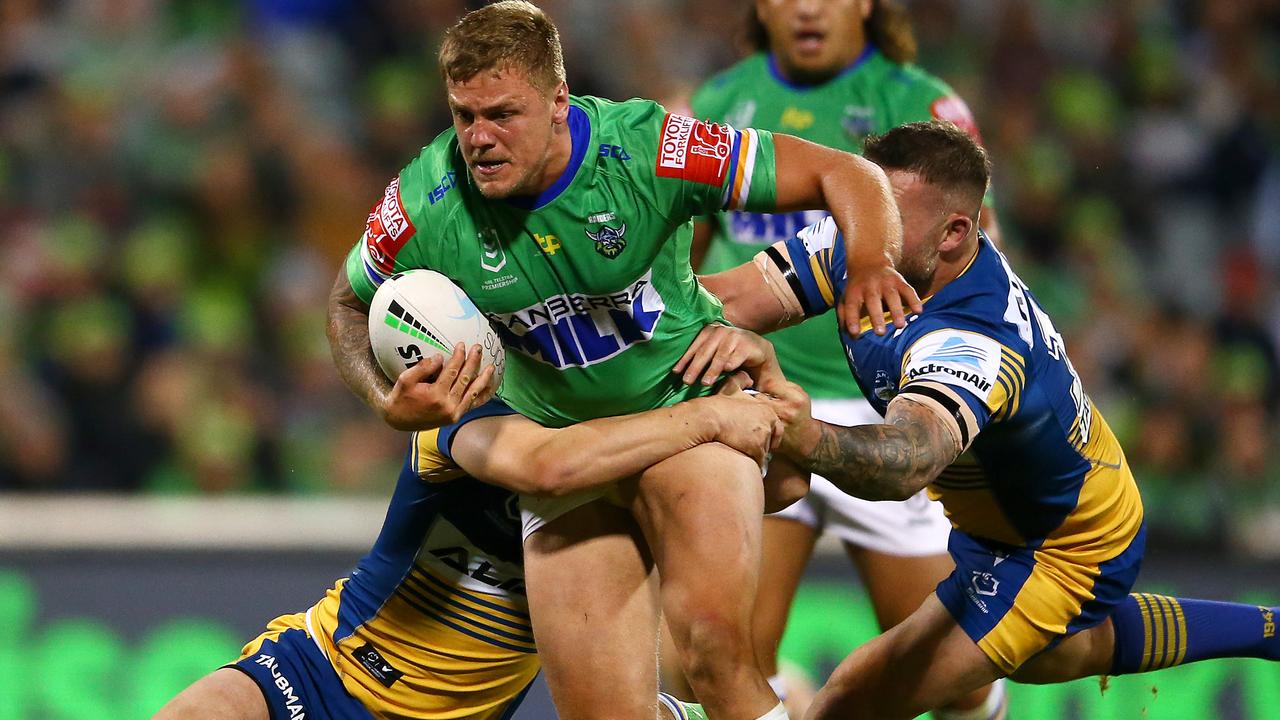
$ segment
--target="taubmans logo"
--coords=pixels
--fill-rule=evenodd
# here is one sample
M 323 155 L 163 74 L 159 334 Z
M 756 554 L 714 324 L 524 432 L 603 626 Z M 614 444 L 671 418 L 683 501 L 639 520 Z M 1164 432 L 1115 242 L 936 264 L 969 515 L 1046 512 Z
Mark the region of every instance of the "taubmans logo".
M 514 312 L 487 314 L 508 350 L 515 350 L 558 368 L 570 366 L 588 366 L 614 357 L 631 346 L 651 339 L 657 322 L 665 310 L 665 303 L 651 283 L 651 270 L 623 290 L 607 295 L 594 296 L 575 294 L 554 296 L 532 306 Z
M 586 234 L 594 241 L 596 252 L 609 259 L 614 259 L 626 248 L 626 241 L 624 237 L 626 229 L 626 223 L 617 228 L 606 225 L 602 226 L 599 231 L 594 233 L 590 230 L 585 230 Z
M 306 716 L 305 707 L 300 701 L 291 680 L 281 673 L 277 659 L 269 654 L 260 654 L 253 662 L 268 669 L 272 679 L 272 683 L 281 694 L 286 708 L 289 712 L 289 720 L 304 720 Z

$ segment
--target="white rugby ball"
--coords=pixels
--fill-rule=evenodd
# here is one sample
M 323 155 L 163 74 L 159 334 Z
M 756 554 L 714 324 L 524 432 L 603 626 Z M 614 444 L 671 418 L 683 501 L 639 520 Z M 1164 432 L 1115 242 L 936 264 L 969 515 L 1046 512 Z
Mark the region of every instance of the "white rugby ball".
M 499 338 L 487 319 L 462 290 L 443 274 L 428 269 L 417 269 L 395 274 L 379 287 L 370 305 L 368 324 L 371 348 L 381 369 L 393 383 L 405 369 L 436 355 L 450 356 L 456 343 L 464 343 L 468 349 L 478 343 L 482 348 L 481 368 L 492 364 L 495 368 L 494 389 L 500 385 L 505 365 L 505 354 Z

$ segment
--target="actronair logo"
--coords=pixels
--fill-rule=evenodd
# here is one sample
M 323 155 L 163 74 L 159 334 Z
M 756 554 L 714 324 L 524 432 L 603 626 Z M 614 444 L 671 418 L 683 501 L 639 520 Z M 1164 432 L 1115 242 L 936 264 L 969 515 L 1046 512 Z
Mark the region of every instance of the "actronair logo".
M 384 320 L 385 324 L 429 344 L 447 354 L 451 352 L 442 339 L 429 330 L 408 311 L 401 306 L 397 301 L 393 300 L 390 304 Z
M 260 654 L 253 662 L 268 669 L 272 678 L 272 683 L 280 693 L 284 701 L 285 706 L 289 713 L 289 720 L 305 720 L 306 716 L 305 708 L 298 696 L 290 679 L 281 673 L 277 659 L 270 655 Z
M 996 341 L 978 333 L 955 329 L 944 329 L 925 334 L 910 347 L 903 371 L 905 382 L 927 379 L 967 390 L 985 402 L 990 396 L 1000 371 L 1001 347 Z
M 584 367 L 610 359 L 634 345 L 649 341 L 665 308 L 664 300 L 653 286 L 650 271 L 620 291 L 605 295 L 568 294 L 552 296 L 539 303 L 514 312 L 486 314 L 508 350 L 514 350 L 558 368 L 573 366 Z

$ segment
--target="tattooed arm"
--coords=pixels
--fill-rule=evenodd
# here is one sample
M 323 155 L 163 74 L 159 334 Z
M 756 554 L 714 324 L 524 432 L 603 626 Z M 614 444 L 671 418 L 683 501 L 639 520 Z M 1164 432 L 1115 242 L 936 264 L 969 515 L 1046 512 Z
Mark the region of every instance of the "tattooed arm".
M 394 384 L 388 381 L 378 366 L 371 349 L 368 328 L 368 307 L 355 295 L 344 269 L 340 269 L 329 298 L 327 332 L 334 361 L 344 382 L 390 426 L 399 430 L 419 430 L 439 427 L 455 421 L 486 397 L 494 374 L 491 366 L 479 371 L 481 353 L 478 345 L 468 351 L 460 344 L 448 360 L 433 356 L 404 371 Z
M 784 408 L 777 411 L 787 427 L 780 449 L 805 470 L 825 477 L 847 494 L 869 500 L 903 500 L 909 498 L 938 476 L 963 451 L 959 432 L 953 420 L 943 417 L 937 409 L 904 395 L 896 398 L 889 405 L 885 423 L 844 427 L 815 420 L 811 417 L 809 399 L 797 385 L 790 383 L 773 391 Z

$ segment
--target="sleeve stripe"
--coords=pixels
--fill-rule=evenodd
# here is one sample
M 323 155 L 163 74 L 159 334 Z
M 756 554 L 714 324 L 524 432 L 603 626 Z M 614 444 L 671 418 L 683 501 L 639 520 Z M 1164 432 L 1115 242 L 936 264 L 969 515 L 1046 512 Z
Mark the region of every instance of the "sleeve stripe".
M 727 175 L 727 181 L 724 188 L 721 199 L 721 208 L 728 208 L 733 199 L 732 194 L 735 187 L 738 183 L 738 174 L 741 168 L 739 160 L 739 153 L 740 147 L 743 141 L 743 133 L 734 131 L 734 140 L 730 152 L 730 164 Z
M 825 272 L 823 263 L 819 255 L 812 255 L 809 259 L 817 287 L 827 305 L 834 306 L 834 293 L 827 272 Z
M 799 302 L 806 317 L 814 314 L 802 285 L 793 267 L 776 247 L 771 245 L 765 249 L 765 252 L 785 278 Z
M 744 209 L 750 194 L 755 160 L 759 143 L 756 131 L 748 128 L 740 132 L 736 150 L 736 159 L 737 167 L 730 187 L 729 202 L 725 204 L 725 209 Z
M 947 411 L 958 427 L 960 432 L 962 449 L 969 446 L 971 435 L 969 425 L 961 411 L 961 404 L 951 395 L 931 386 L 920 384 L 918 385 L 909 385 L 901 389 L 900 394 L 916 394 L 934 401 Z

